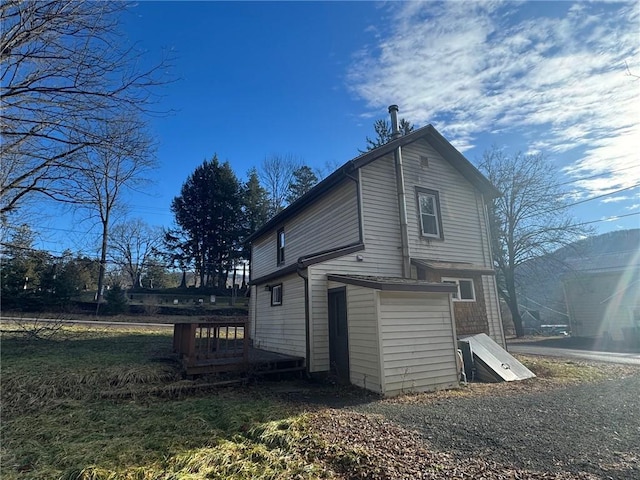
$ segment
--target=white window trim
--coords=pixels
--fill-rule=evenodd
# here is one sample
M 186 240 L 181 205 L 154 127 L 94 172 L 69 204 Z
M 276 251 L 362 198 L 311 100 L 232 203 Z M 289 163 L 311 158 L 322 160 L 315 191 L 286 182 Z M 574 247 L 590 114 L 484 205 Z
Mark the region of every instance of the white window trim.
M 442 224 L 439 195 L 437 191 L 416 187 L 417 199 L 417 203 L 419 226 L 421 236 L 428 238 L 443 239 Z M 434 213 L 436 229 L 436 233 L 429 233 L 424 231 L 422 206 L 421 203 L 421 197 L 432 197 L 435 211 Z
M 457 290 L 457 295 L 453 297 L 453 302 L 475 302 L 476 300 L 475 287 L 474 280 L 470 278 L 460 278 L 446 277 L 442 277 L 440 282 L 447 283 L 455 283 Z M 466 281 L 470 282 L 471 286 L 472 298 L 470 299 L 462 299 L 460 289 L 460 281 Z

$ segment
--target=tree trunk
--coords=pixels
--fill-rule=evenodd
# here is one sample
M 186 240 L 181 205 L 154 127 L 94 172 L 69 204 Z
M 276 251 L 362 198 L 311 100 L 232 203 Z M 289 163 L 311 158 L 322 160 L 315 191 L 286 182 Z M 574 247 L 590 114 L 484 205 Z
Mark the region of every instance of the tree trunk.
M 246 282 L 246 262 L 243 262 L 243 266 L 242 283 L 242 289 L 246 289 L 247 285 Z
M 102 222 L 103 229 L 102 234 L 101 256 L 99 264 L 98 289 L 96 297 L 96 316 L 99 312 L 99 307 L 104 298 L 104 280 L 106 269 L 107 242 L 108 236 L 108 218 Z
M 182 277 L 180 285 L 180 288 L 186 288 L 186 270 L 183 270 L 182 273 Z
M 233 266 L 232 281 L 232 288 L 236 289 L 235 288 L 236 282 L 236 277 L 237 275 L 235 265 Z
M 524 336 L 523 322 L 519 311 L 515 280 L 512 275 L 505 275 L 505 281 L 506 293 L 505 300 L 512 316 L 512 320 L 515 328 L 516 335 L 518 338 Z
M 523 321 L 518 309 L 517 300 L 514 302 L 508 302 L 507 304 L 510 310 L 512 317 L 513 322 L 515 329 L 516 337 L 523 337 L 524 335 Z

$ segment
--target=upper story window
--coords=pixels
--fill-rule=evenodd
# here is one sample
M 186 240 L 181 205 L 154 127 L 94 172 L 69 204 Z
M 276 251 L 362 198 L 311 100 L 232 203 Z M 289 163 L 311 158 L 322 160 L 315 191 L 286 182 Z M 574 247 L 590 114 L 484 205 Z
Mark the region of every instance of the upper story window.
M 277 233 L 277 265 L 284 264 L 285 260 L 285 235 L 284 228 L 280 228 Z
M 442 280 L 443 283 L 455 284 L 457 287 L 457 291 L 453 295 L 453 300 L 463 302 L 473 302 L 476 300 L 475 295 L 474 283 L 472 279 L 467 279 L 449 278 L 443 277 Z
M 420 220 L 421 235 L 427 237 L 443 239 L 442 225 L 440 209 L 439 195 L 437 191 L 416 187 L 418 209 Z

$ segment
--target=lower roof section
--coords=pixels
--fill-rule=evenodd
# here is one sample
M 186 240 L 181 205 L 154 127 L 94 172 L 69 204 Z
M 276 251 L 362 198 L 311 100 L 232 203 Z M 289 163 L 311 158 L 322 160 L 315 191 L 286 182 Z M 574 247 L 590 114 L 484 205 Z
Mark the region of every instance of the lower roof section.
M 410 279 L 394 277 L 384 277 L 356 275 L 328 274 L 328 280 L 346 284 L 360 286 L 377 290 L 392 291 L 408 291 L 438 293 L 453 293 L 457 291 L 457 286 L 452 284 L 439 283 Z
M 411 258 L 411 263 L 416 266 L 431 270 L 453 272 L 461 274 L 495 275 L 495 271 L 491 268 L 470 263 L 458 262 L 445 262 L 428 259 Z

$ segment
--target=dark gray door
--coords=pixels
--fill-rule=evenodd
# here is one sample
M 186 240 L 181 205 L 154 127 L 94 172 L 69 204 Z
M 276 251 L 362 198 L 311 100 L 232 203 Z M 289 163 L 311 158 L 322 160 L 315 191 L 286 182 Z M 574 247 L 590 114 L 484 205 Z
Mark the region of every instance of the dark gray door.
M 328 290 L 328 309 L 329 331 L 330 362 L 331 370 L 337 377 L 340 382 L 345 383 L 349 383 L 349 361 L 348 338 L 347 320 L 346 297 L 346 287 Z

